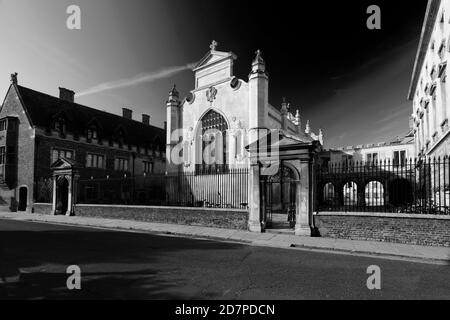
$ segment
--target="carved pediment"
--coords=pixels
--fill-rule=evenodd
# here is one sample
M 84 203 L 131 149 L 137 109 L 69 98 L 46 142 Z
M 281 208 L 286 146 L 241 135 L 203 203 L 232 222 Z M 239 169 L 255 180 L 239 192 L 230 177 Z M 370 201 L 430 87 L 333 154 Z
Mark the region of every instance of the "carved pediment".
M 49 167 L 53 170 L 65 170 L 79 168 L 79 166 L 75 160 L 65 158 L 61 158 L 57 160 Z
M 223 61 L 229 59 L 236 60 L 236 57 L 237 58 L 235 54 L 231 52 L 213 51 L 209 51 L 196 65 L 193 70 L 196 71 L 205 67 L 216 63 L 220 61 Z
M 231 52 L 227 52 L 217 51 L 216 48 L 217 44 L 213 44 L 215 45 L 211 45 L 211 49 L 196 65 L 193 69 L 195 76 L 195 88 L 201 88 L 209 86 L 223 80 L 230 79 L 233 75 L 233 61 L 237 58 L 235 54 Z

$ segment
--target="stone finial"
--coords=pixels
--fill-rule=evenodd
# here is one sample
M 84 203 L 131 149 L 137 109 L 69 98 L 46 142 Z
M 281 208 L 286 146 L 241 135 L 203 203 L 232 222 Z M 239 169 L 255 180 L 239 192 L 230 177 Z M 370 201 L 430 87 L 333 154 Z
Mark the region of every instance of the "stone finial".
M 264 64 L 265 62 L 263 58 L 262 57 L 262 52 L 259 48 L 255 53 L 256 55 L 254 59 L 253 63 L 257 63 Z
M 281 112 L 284 116 L 285 115 L 288 113 L 289 107 L 289 103 L 286 102 L 286 98 L 284 96 L 282 101 L 281 108 Z
M 213 51 L 215 51 L 217 47 L 219 44 L 217 41 L 213 40 L 210 45 L 210 49 Z
M 175 96 L 179 97 L 179 94 L 176 88 L 176 84 L 174 84 L 170 92 L 169 91 L 169 95 Z
M 252 63 L 252 73 L 255 74 L 266 74 L 265 66 L 265 62 L 263 58 L 262 59 L 262 54 L 261 50 L 258 49 L 255 53 L 256 55 Z
M 16 72 L 10 75 L 11 77 L 11 83 L 15 85 L 19 84 L 18 83 L 17 79 L 18 73 Z
M 321 144 L 322 146 L 323 144 L 323 130 L 321 129 L 319 129 L 319 136 L 318 134 L 319 141 Z
M 295 119 L 297 122 L 298 124 L 300 121 L 300 114 L 299 109 L 296 110 Z
M 310 134 L 311 132 L 310 122 L 308 119 L 306 124 L 305 131 L 306 134 Z
M 179 93 L 176 88 L 176 84 L 174 84 L 173 87 L 169 93 L 169 102 L 178 101 L 179 99 Z
M 301 121 L 300 112 L 298 108 L 296 111 L 295 118 L 295 122 L 294 122 L 297 127 L 297 130 L 300 134 L 301 130 Z

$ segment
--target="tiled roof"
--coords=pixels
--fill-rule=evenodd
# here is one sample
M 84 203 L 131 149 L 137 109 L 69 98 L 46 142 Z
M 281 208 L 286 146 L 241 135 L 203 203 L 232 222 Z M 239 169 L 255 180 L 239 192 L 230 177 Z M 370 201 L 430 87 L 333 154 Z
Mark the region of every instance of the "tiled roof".
M 44 128 L 51 128 L 52 124 L 56 117 L 63 116 L 65 119 L 66 128 L 67 132 L 77 133 L 84 136 L 90 123 L 97 123 L 100 138 L 107 141 L 112 137 L 119 128 L 123 128 L 124 136 L 124 142 L 133 145 L 142 146 L 157 143 L 164 151 L 165 141 L 165 130 L 154 126 L 149 125 L 117 115 L 106 112 L 68 101 L 21 86 L 16 85 L 26 110 L 29 115 L 32 125 Z

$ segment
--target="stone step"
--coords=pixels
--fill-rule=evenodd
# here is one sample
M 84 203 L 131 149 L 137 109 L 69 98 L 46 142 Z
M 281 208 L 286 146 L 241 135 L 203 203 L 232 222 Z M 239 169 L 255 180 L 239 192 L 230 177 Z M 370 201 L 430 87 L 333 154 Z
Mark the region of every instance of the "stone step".
M 271 217 L 271 221 L 274 222 L 288 222 L 288 215 L 283 213 L 282 214 L 278 213 L 272 213 Z
M 295 233 L 294 229 L 288 228 L 283 228 L 279 229 L 277 228 L 273 229 L 269 228 L 264 231 L 268 233 L 285 234 L 291 234 L 291 235 Z

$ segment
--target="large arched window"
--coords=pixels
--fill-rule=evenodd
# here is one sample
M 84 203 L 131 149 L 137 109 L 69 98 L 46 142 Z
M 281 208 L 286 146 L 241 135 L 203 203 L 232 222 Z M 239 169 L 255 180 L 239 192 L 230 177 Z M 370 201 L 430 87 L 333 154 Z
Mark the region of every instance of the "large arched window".
M 87 130 L 87 141 L 90 142 L 93 140 L 97 140 L 98 138 L 98 130 L 96 125 L 94 124 L 93 124 L 89 126 Z
M 200 123 L 202 139 L 202 159 L 201 170 L 214 171 L 214 172 L 227 170 L 227 134 L 228 126 L 224 116 L 213 110 L 209 110 L 202 118 Z
M 66 122 L 64 117 L 60 116 L 55 120 L 53 124 L 53 129 L 60 135 L 58 136 L 64 137 L 66 133 Z

